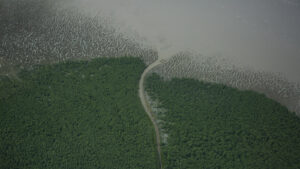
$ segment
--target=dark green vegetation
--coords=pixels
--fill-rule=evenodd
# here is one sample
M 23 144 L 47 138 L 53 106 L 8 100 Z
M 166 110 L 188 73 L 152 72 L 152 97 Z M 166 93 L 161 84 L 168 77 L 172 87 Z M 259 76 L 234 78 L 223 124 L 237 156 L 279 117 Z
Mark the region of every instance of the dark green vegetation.
M 13 80 L 2 76 L 0 83 L 0 168 L 31 168 L 47 169 L 68 168 L 72 169 L 85 168 L 157 168 L 157 158 L 154 131 L 151 123 L 143 109 L 138 96 L 138 81 L 145 67 L 144 63 L 136 58 L 126 58 L 108 59 L 103 58 L 90 61 L 70 62 L 52 65 L 39 66 L 30 71 L 22 71 L 19 75 L 20 80 Z
M 157 75 L 154 74 L 147 78 L 146 85 L 146 89 L 152 98 L 159 100 L 163 108 L 169 111 L 156 115 L 165 122 L 162 125 L 169 137 L 166 144 L 162 145 L 163 159 L 163 166 L 166 168 L 194 168 L 198 169 L 202 168 L 209 169 L 240 169 L 244 168 L 255 169 L 300 169 L 300 119 L 290 112 L 284 107 L 261 94 L 249 91 L 242 91 L 221 85 L 200 82 L 195 80 L 187 79 L 173 79 L 170 81 L 165 81 Z

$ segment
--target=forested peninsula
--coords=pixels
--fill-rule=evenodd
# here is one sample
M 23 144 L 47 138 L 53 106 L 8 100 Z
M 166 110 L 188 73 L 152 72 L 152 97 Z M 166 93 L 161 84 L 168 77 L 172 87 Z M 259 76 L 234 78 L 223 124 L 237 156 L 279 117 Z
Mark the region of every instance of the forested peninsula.
M 261 94 L 251 91 L 243 91 L 223 85 L 211 83 L 207 83 L 196 80 L 184 78 L 174 78 L 171 80 L 165 80 L 157 74 L 153 74 L 146 79 L 146 90 L 155 104 L 152 103 L 155 114 L 160 123 L 162 134 L 165 141 L 162 146 L 162 156 L 163 166 L 168 169 L 183 168 L 239 169 L 243 168 L 256 169 L 260 168 L 285 169 L 293 169 L 300 168 L 300 120 L 294 113 L 289 112 L 287 108 Z

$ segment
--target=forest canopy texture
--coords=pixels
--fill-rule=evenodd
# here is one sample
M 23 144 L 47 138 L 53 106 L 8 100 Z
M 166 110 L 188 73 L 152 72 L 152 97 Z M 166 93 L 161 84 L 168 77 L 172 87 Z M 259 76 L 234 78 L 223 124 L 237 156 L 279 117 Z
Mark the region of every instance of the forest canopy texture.
M 243 168 L 256 169 L 293 169 L 300 168 L 300 119 L 281 105 L 263 95 L 250 91 L 242 91 L 222 85 L 201 82 L 196 80 L 175 78 L 169 81 L 164 80 L 156 74 L 153 74 L 146 79 L 146 90 L 153 101 L 157 100 L 161 103 L 156 110 L 164 110 L 155 113 L 159 120 L 163 133 L 168 135 L 167 139 L 162 147 L 162 154 L 163 166 L 167 169 L 181 168 L 214 169 L 239 169 Z
M 0 82 L 0 168 L 17 168 L 27 169 L 37 168 L 44 169 L 73 168 L 157 168 L 157 157 L 154 133 L 154 129 L 140 102 L 138 95 L 138 81 L 145 67 L 144 63 L 138 58 L 117 58 L 113 59 L 101 58 L 88 61 L 67 62 L 59 64 L 39 66 L 30 71 L 23 71 L 18 75 L 19 79 L 13 80 L 3 76 Z
M 22 70 L 15 79 L 11 79 L 6 76 L 0 76 L 0 168 L 75 168 L 159 168 L 158 164 L 154 128 L 140 102 L 138 95 L 138 83 L 141 75 L 145 68 L 145 64 L 138 58 L 122 57 L 124 58 L 101 58 L 85 61 L 68 61 L 64 63 L 35 66 L 30 70 Z M 257 169 L 262 168 L 283 169 L 291 169 L 300 168 L 300 119 L 281 105 L 261 94 L 249 91 L 242 91 L 222 85 L 201 82 L 196 80 L 176 78 L 166 82 L 157 74 L 147 75 L 146 84 L 146 90 L 152 100 L 159 100 L 158 111 L 154 114 L 161 129 L 163 167 L 169 169 L 173 168 L 238 169 L 242 168 Z

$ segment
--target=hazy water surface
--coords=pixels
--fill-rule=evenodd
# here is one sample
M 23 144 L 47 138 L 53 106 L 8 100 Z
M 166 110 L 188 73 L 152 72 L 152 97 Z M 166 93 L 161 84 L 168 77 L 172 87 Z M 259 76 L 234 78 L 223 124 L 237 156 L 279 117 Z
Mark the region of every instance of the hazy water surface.
M 112 16 L 117 22 L 121 29 L 134 31 L 144 38 L 159 51 L 160 57 L 166 57 L 183 50 L 192 50 L 207 56 L 215 56 L 229 58 L 237 65 L 250 67 L 259 70 L 264 70 L 274 72 L 280 72 L 290 80 L 300 82 L 300 21 L 300 3 L 296 0 L 188 0 L 184 1 L 180 0 L 116 0 L 112 1 L 106 0 L 78 0 L 81 9 L 85 9 L 90 12 L 101 12 L 106 15 Z

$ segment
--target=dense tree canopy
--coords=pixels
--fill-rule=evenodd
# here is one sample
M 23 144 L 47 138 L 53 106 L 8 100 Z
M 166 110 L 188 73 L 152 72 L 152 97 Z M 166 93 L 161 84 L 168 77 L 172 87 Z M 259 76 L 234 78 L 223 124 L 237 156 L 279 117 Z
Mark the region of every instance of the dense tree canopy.
M 37 66 L 30 70 L 24 70 L 18 74 L 18 78 L 10 79 L 5 76 L 0 76 L 0 168 L 158 168 L 158 163 L 153 126 L 145 113 L 138 97 L 138 81 L 145 67 L 142 61 L 136 58 L 102 58 L 88 61 L 80 61 L 49 65 Z M 221 85 L 206 83 L 190 79 L 173 79 L 169 81 L 165 81 L 156 74 L 153 74 L 146 79 L 146 90 L 152 99 L 161 102 L 159 107 L 167 110 L 157 114 L 164 134 L 168 135 L 167 139 L 162 146 L 164 168 L 239 168 L 256 168 L 289 169 L 300 168 L 300 119 L 290 112 L 286 108 L 261 94 L 249 91 L 242 91 Z
M 146 85 L 146 90 L 153 100 L 158 99 L 161 103 L 159 107 L 168 110 L 157 114 L 158 118 L 163 121 L 162 124 L 163 131 L 169 135 L 167 141 L 162 147 L 163 157 L 163 165 L 169 169 L 179 168 L 232 169 L 239 169 L 243 168 L 256 169 L 260 168 L 264 169 L 268 168 L 273 169 L 293 169 L 300 168 L 300 120 L 295 114 L 288 111 L 285 107 L 261 94 L 250 91 L 242 91 L 222 85 L 201 82 L 196 80 L 188 79 L 180 79 L 176 78 L 169 81 L 165 81 L 155 73 L 147 78 Z
M 69 62 L 60 64 L 38 66 L 29 71 L 22 71 L 19 75 L 19 79 L 10 79 L 3 76 L 0 81 L 0 168 L 39 168 L 43 169 L 66 168 L 157 168 L 157 158 L 153 126 L 144 111 L 138 96 L 138 81 L 145 67 L 144 63 L 136 58 L 119 58 L 113 59 L 104 58 L 88 61 Z

